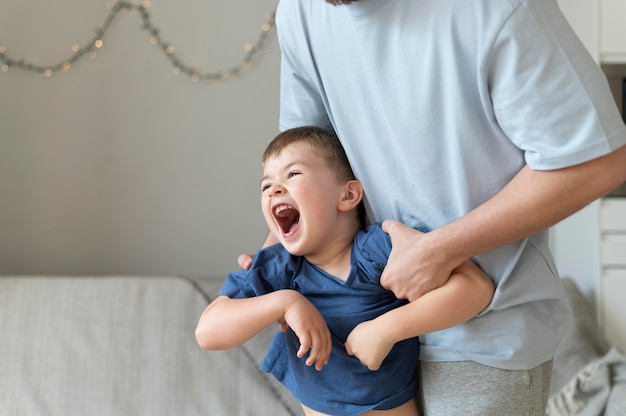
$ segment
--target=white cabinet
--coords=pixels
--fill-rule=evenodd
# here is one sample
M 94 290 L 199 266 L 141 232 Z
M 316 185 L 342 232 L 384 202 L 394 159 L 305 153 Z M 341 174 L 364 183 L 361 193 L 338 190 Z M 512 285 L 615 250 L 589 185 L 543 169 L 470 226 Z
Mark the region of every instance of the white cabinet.
M 562 276 L 572 277 L 588 297 L 595 292 L 595 306 L 599 323 L 610 342 L 626 352 L 626 196 L 620 197 L 605 197 L 591 204 L 580 212 L 554 227 L 552 239 L 556 262 Z M 626 0 L 557 0 L 561 9 L 571 25 L 595 59 L 600 63 L 626 63 Z M 626 195 L 625 184 L 620 195 Z
M 603 62 L 626 62 L 626 26 L 625 22 L 626 16 L 626 0 L 600 0 L 599 4 L 600 8 L 600 60 Z
M 597 299 L 598 319 L 607 337 L 612 344 L 619 346 L 622 351 L 626 351 L 626 197 L 609 197 L 601 200 L 600 205 L 600 259 L 601 269 L 598 282 Z

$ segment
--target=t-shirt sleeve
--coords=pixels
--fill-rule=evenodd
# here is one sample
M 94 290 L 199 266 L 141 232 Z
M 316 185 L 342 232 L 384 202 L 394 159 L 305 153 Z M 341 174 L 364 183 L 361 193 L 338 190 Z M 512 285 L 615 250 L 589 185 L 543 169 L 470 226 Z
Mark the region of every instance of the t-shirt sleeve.
M 291 288 L 291 283 L 296 275 L 300 267 L 300 262 L 299 258 L 292 256 L 279 244 L 260 250 L 254 255 L 252 264 L 250 268 L 229 273 L 217 294 L 224 295 L 230 298 L 246 298 L 263 295 L 278 290 Z
M 542 170 L 562 168 L 584 162 L 606 154 L 626 143 L 626 133 L 604 75 L 566 21 L 555 2 L 549 1 L 524 1 L 505 23 L 491 50 L 491 55 L 487 60 L 489 89 L 496 119 L 507 137 L 524 152 L 526 162 L 531 168 Z
M 381 223 L 374 223 L 358 234 L 356 241 L 355 239 L 356 251 L 361 262 L 367 263 L 366 269 L 372 271 L 374 275 L 379 276 L 385 267 L 392 247 L 389 235 L 382 230 Z
M 318 83 L 314 80 L 317 76 L 315 71 L 311 56 L 305 54 L 306 48 L 298 48 L 302 42 L 306 42 L 302 28 L 305 23 L 299 11 L 297 2 L 280 2 L 277 11 L 277 30 L 281 51 L 280 122 L 279 127 L 281 131 L 304 125 L 314 125 L 325 129 L 332 130 L 332 125 L 318 89 Z

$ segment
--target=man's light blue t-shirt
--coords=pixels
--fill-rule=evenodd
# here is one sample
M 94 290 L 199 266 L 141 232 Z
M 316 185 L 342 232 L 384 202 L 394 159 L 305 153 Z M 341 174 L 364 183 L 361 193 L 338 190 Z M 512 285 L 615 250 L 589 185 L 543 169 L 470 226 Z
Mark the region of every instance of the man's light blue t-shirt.
M 280 129 L 312 124 L 337 131 L 357 177 L 364 185 L 371 220 L 396 219 L 414 228 L 435 229 L 450 223 L 494 196 L 527 164 L 531 169 L 548 170 L 572 166 L 606 154 L 626 143 L 626 132 L 602 72 L 578 40 L 553 0 L 360 0 L 349 5 L 333 6 L 321 0 L 281 0 L 276 19 L 282 55 Z M 476 256 L 475 260 L 498 285 L 492 304 L 479 318 L 457 327 L 421 336 L 421 360 L 438 361 L 471 360 L 494 367 L 509 369 L 529 369 L 551 359 L 570 315 L 563 304 L 563 292 L 545 232 Z

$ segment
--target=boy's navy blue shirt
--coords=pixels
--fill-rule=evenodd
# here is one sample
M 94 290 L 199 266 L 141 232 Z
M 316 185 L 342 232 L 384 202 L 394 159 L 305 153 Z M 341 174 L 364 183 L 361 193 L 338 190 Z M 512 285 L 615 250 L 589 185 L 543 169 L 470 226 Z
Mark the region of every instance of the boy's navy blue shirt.
M 408 302 L 396 298 L 394 294 L 380 285 L 380 276 L 386 264 L 391 248 L 391 241 L 378 222 L 355 235 L 352 251 L 350 276 L 344 282 L 300 257 L 291 255 L 279 244 L 258 251 L 249 270 L 243 270 L 229 274 L 219 293 L 232 298 L 245 298 L 258 296 L 282 289 L 292 289 L 301 293 L 316 306 L 326 320 L 332 336 L 333 345 L 329 363 L 320 371 L 305 365 L 306 357 L 301 359 L 295 356 L 300 344 L 293 330 L 277 333 L 260 368 L 274 375 L 303 405 L 320 412 L 336 415 L 349 415 L 360 414 L 373 409 L 381 410 L 394 408 L 413 398 L 417 390 L 416 368 L 419 348 L 417 337 L 397 343 L 377 371 L 371 371 L 356 358 L 347 354 L 344 344 L 348 335 L 359 323 L 370 320 Z

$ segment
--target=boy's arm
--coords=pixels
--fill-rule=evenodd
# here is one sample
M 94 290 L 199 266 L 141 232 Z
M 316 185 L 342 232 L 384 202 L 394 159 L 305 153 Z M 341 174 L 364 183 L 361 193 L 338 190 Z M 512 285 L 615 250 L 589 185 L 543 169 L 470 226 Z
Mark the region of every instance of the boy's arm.
M 467 261 L 455 269 L 446 284 L 425 294 L 416 300 L 401 307 L 389 311 L 373 320 L 361 323 L 351 332 L 346 341 L 346 349 L 348 353 L 354 355 L 371 370 L 377 370 L 395 343 L 409 338 L 455 326 L 471 319 L 487 307 L 491 301 L 494 291 L 493 283 L 481 269 L 470 261 Z
M 454 270 L 446 284 L 432 291 L 432 296 L 427 297 L 428 293 L 422 296 L 423 300 L 419 299 L 395 310 L 389 311 L 394 314 L 381 320 L 395 327 L 389 329 L 395 336 L 396 342 L 426 333 L 453 327 L 471 319 L 486 308 L 491 302 L 494 292 L 494 285 L 487 275 L 476 265 L 468 260 Z
M 207 307 L 200 317 L 195 333 L 196 339 L 201 348 L 209 350 L 220 350 L 232 348 L 241 345 L 275 322 L 284 320 L 295 333 L 301 345 L 297 355 L 300 359 L 310 350 L 306 365 L 314 365 L 319 371 L 328 361 L 332 344 L 329 330 L 324 319 L 314 305 L 298 292 L 291 290 L 279 290 L 264 295 L 241 299 L 232 299 L 225 296 L 220 296 Z

